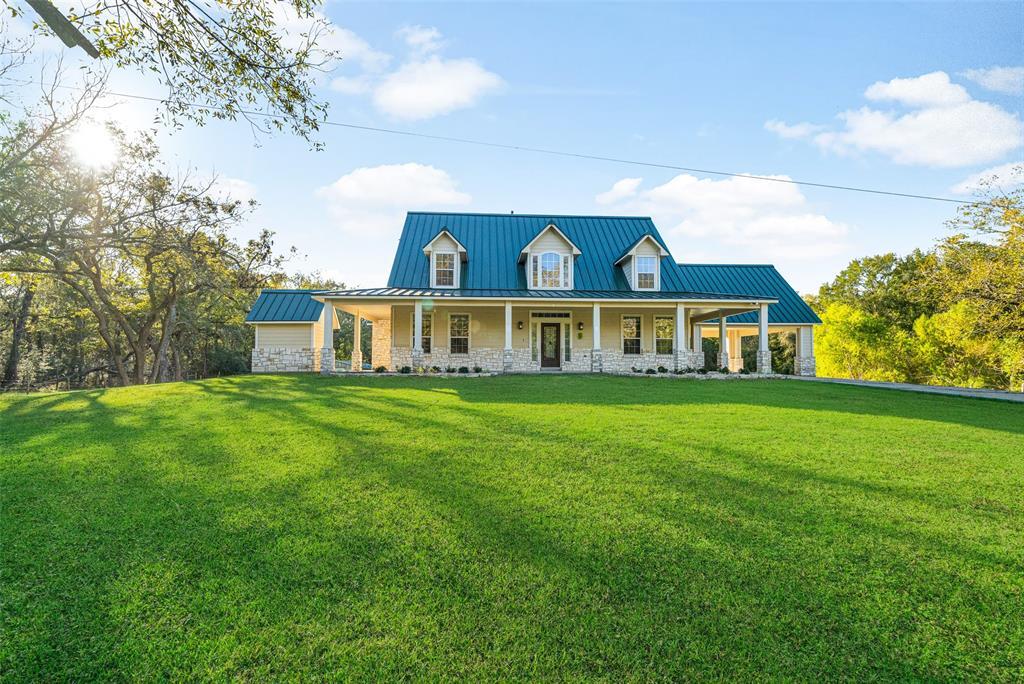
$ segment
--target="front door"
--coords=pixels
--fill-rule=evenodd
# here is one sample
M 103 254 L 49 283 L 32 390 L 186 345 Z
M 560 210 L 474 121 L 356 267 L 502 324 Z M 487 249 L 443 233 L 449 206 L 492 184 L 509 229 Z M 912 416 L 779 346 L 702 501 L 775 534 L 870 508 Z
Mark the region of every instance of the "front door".
M 560 368 L 560 324 L 556 323 L 541 323 L 541 368 Z

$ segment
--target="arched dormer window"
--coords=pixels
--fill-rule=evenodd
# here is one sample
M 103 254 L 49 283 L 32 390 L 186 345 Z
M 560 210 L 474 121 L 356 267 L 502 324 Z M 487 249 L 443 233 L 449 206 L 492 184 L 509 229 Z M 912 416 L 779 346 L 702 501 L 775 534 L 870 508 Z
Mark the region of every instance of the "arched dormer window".
M 571 260 L 569 253 L 546 252 L 531 255 L 531 289 L 566 289 L 570 288 Z

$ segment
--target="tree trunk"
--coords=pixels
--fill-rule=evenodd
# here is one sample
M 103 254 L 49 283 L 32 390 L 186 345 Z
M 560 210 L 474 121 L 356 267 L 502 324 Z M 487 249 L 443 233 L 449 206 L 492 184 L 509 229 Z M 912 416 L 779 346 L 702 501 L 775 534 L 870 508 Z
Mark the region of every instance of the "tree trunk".
M 15 384 L 18 378 L 18 367 L 20 360 L 20 352 L 21 342 L 24 335 L 28 318 L 35 292 L 34 287 L 31 283 L 27 283 L 26 288 L 22 296 L 20 309 L 14 322 L 12 331 L 11 346 L 2 379 L 0 379 L 0 386 L 9 387 Z

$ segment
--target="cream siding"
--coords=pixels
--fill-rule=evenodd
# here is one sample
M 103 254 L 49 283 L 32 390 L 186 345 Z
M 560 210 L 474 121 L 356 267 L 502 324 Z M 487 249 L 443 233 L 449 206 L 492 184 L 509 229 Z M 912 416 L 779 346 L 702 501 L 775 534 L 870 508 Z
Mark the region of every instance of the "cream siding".
M 257 329 L 258 348 L 262 349 L 284 347 L 284 348 L 301 349 L 315 348 L 319 346 L 319 340 L 322 333 L 322 323 L 299 323 L 295 324 L 285 323 L 276 323 L 272 324 L 254 324 Z
M 446 235 L 441 235 L 431 244 L 431 249 L 436 252 L 457 252 L 457 245 L 451 238 Z
M 533 244 L 530 248 L 530 251 L 535 254 L 551 251 L 563 253 L 571 253 L 572 248 L 570 244 L 564 239 L 554 230 L 546 230 Z

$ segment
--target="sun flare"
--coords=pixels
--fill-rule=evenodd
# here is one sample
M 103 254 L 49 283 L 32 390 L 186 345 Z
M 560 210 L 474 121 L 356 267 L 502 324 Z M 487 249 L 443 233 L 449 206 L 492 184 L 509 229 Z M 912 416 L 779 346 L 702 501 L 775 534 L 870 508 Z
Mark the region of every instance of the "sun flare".
M 98 122 L 88 121 L 78 126 L 70 136 L 69 143 L 79 163 L 85 166 L 95 169 L 100 169 L 108 167 L 116 161 L 119 151 L 117 142 L 104 125 Z

